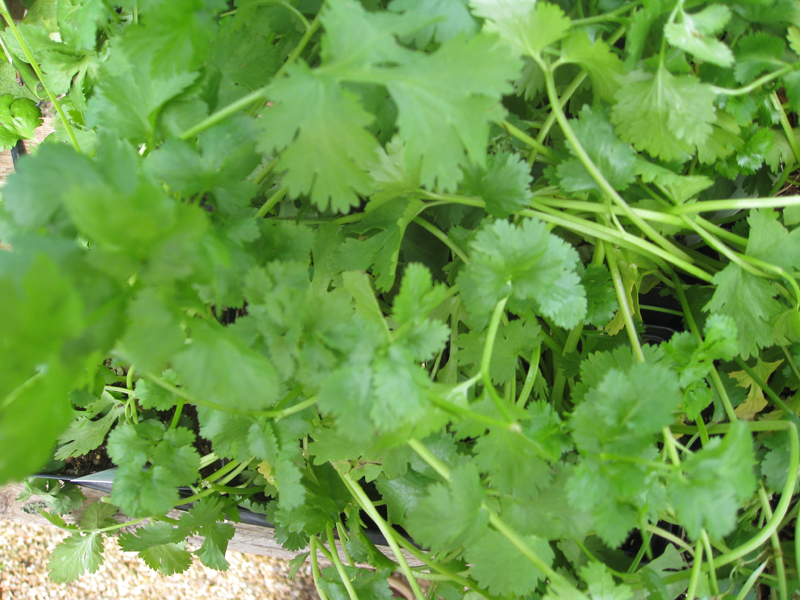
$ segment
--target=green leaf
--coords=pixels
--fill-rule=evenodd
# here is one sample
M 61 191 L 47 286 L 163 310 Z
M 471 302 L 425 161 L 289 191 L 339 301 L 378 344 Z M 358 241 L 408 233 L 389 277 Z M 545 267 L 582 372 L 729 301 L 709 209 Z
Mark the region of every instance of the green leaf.
M 36 496 L 44 502 L 50 510 L 57 514 L 62 515 L 81 507 L 86 499 L 79 486 L 71 483 L 63 483 L 57 479 L 35 478 L 30 478 L 24 481 L 24 489 L 15 499 L 20 502 L 24 502 L 32 496 Z
M 133 425 L 127 424 L 117 427 L 109 436 L 107 444 L 108 453 L 119 469 L 112 488 L 111 501 L 122 508 L 129 516 L 135 517 L 164 514 L 173 508 L 179 501 L 178 487 L 194 484 L 198 477 L 200 457 L 192 446 L 195 437 L 193 433 L 181 427 L 167 431 L 159 421 L 149 420 Z
M 481 327 L 486 324 L 495 306 L 502 298 L 510 296 L 509 308 L 528 306 L 533 302 L 536 309 L 562 327 L 573 328 L 586 314 L 585 292 L 575 271 L 579 258 L 573 248 L 549 232 L 543 223 L 534 219 L 525 219 L 518 228 L 501 219 L 481 228 L 470 245 L 471 262 L 459 274 L 457 281 L 464 304 L 476 326 Z
M 406 266 L 398 295 L 394 297 L 393 317 L 396 322 L 398 330 L 403 332 L 403 341 L 414 358 L 420 360 L 427 360 L 442 348 L 448 339 L 450 331 L 446 324 L 425 317 L 449 296 L 446 286 L 439 284 L 434 285 L 429 270 L 418 262 Z
M 472 165 L 464 169 L 464 178 L 460 185 L 462 193 L 466 195 L 478 196 L 484 199 L 486 203 L 486 212 L 495 217 L 507 217 L 527 207 L 532 195 L 530 188 L 531 182 L 530 167 L 520 156 L 502 151 L 501 153 L 489 155 L 486 168 Z
M 235 216 L 238 212 L 247 207 L 251 198 L 256 194 L 257 188 L 252 182 L 243 181 L 259 163 L 259 157 L 255 151 L 255 140 L 257 133 L 253 120 L 240 115 L 203 132 L 198 137 L 198 146 L 172 138 L 148 156 L 144 164 L 145 170 L 166 183 L 170 189 L 188 199 L 207 193 L 214 194 L 216 208 L 227 214 Z
M 746 500 L 756 489 L 757 484 L 753 467 L 755 459 L 749 429 L 745 422 L 737 421 L 731 425 L 729 432 L 722 438 L 716 438 L 682 464 L 684 476 L 676 475 L 670 483 L 668 490 L 670 499 L 675 508 L 679 521 L 692 539 L 698 539 L 704 527 L 712 538 L 724 537 L 735 528 L 738 504 Z
M 183 536 L 191 533 L 204 536 L 203 544 L 194 552 L 205 566 L 223 571 L 228 569 L 229 564 L 225 557 L 228 543 L 235 533 L 234 525 L 218 522 L 225 518 L 222 512 L 224 502 L 217 498 L 204 498 L 194 504 L 188 512 L 182 515 L 177 528 Z
M 489 474 L 492 487 L 503 493 L 522 498 L 535 497 L 540 489 L 547 487 L 551 480 L 550 466 L 540 457 L 536 447 L 532 442 L 520 434 L 498 429 L 492 429 L 478 440 L 474 448 L 476 465 L 484 472 Z
M 537 323 L 519 319 L 499 327 L 491 358 L 490 371 L 493 382 L 498 385 L 504 385 L 516 377 L 519 356 L 529 361 L 533 351 L 541 342 L 541 330 Z M 463 351 L 458 354 L 459 363 L 463 365 L 475 364 L 475 373 L 478 373 L 486 340 L 486 332 L 474 330 L 458 337 L 458 342 Z
M 136 534 L 130 533 L 123 533 L 118 537 L 121 550 L 129 552 L 138 552 L 140 556 L 151 569 L 158 571 L 165 575 L 171 575 L 185 571 L 191 566 L 191 555 L 185 548 L 185 542 L 178 542 L 179 533 L 167 522 L 156 522 L 138 530 Z
M 591 561 L 588 565 L 582 568 L 580 572 L 582 579 L 587 583 L 589 595 L 593 600 L 629 600 L 633 597 L 633 592 L 631 588 L 625 584 L 617 585 L 608 569 L 603 563 L 595 561 Z
M 581 284 L 586 291 L 587 303 L 587 314 L 584 320 L 598 327 L 604 327 L 614 316 L 618 308 L 618 300 L 612 284 L 611 276 L 605 265 L 588 265 L 581 278 Z
M 95 49 L 98 26 L 109 18 L 108 10 L 101 0 L 58 0 L 56 4 L 59 32 L 64 42 L 78 50 L 86 51 Z
M 390 600 L 392 593 L 387 580 L 390 572 L 383 570 L 374 571 L 345 566 L 344 570 L 346 575 L 349 579 L 353 589 L 360 600 Z M 350 597 L 335 567 L 328 567 L 322 570 L 322 577 L 320 585 L 331 600 L 350 600 Z
M 697 60 L 714 64 L 723 67 L 730 67 L 734 62 L 734 56 L 730 49 L 725 44 L 714 37 L 722 30 L 731 17 L 730 9 L 723 5 L 710 5 L 694 15 L 680 11 L 681 23 L 672 22 L 665 25 L 664 32 L 668 42 L 672 45 L 692 54 Z
M 611 119 L 620 137 L 640 151 L 645 150 L 653 156 L 665 160 L 684 160 L 695 152 L 697 147 L 703 145 L 712 132 L 712 124 L 716 121 L 714 102 L 716 95 L 710 85 L 702 83 L 693 76 L 674 76 L 664 68 L 659 68 L 654 75 L 641 71 L 635 71 L 625 77 L 615 96 L 616 102 L 612 109 Z
M 175 394 L 145 379 L 141 379 L 136 382 L 135 393 L 137 399 L 143 408 L 151 408 L 162 411 L 168 410 L 177 404 L 178 398 Z M 161 378 L 166 382 L 172 385 L 178 385 L 178 381 L 177 374 L 171 369 L 167 369 L 161 374 Z
M 780 59 L 785 49 L 785 42 L 780 38 L 771 35 L 765 32 L 757 32 L 740 39 L 735 48 L 736 64 L 734 71 L 736 81 L 740 83 L 747 83 L 753 80 L 765 70 L 773 70 L 783 63 Z
M 518 54 L 538 55 L 544 48 L 564 37 L 570 28 L 571 23 L 562 10 L 555 4 L 533 0 L 513 0 L 505 2 L 498 0 L 471 0 L 470 5 L 475 15 L 487 19 L 488 23 L 484 28 L 488 31 L 497 32 L 504 41 L 513 47 Z
M 278 396 L 278 383 L 275 369 L 262 355 L 251 350 L 223 329 L 197 323 L 193 328 L 190 345 L 173 357 L 173 366 L 183 384 L 193 395 L 222 406 L 228 406 L 246 410 L 262 410 L 273 406 Z
M 611 185 L 618 190 L 623 191 L 635 180 L 636 153 L 631 145 L 620 141 L 615 134 L 613 128 L 601 110 L 594 110 L 586 104 L 580 112 L 579 119 L 572 121 L 573 130 L 592 161 Z M 557 168 L 561 186 L 568 194 L 592 190 L 600 192 L 599 186 L 582 162 L 576 157 L 560 163 Z
M 124 413 L 124 404 L 117 401 L 105 391 L 100 398 L 86 407 L 84 411 L 77 413 L 67 429 L 58 438 L 59 447 L 54 456 L 55 460 L 63 460 L 69 457 L 76 457 L 84 455 L 102 445 L 109 431 L 118 421 Z
M 86 121 L 88 126 L 102 128 L 112 132 L 115 137 L 127 139 L 135 144 L 147 143 L 151 145 L 155 142 L 156 130 L 155 126 L 160 112 L 166 103 L 178 95 L 195 81 L 197 74 L 182 72 L 168 74 L 163 72 L 151 73 L 148 64 L 135 62 L 119 73 L 106 69 L 96 88 L 95 94 L 88 102 Z
M 617 55 L 613 53 L 607 43 L 598 38 L 592 42 L 585 31 L 575 31 L 562 41 L 561 48 L 561 59 L 565 62 L 577 64 L 589 74 L 594 92 L 598 97 L 611 102 L 619 86 L 618 80 L 624 71 L 623 63 Z
M 355 96 L 340 86 L 334 77 L 313 72 L 303 63 L 296 63 L 287 69 L 287 77 L 275 81 L 270 87 L 269 97 L 276 104 L 264 112 L 260 121 L 262 132 L 258 149 L 268 152 L 284 149 L 276 168 L 287 173 L 283 177 L 283 183 L 288 186 L 290 195 L 308 194 L 315 205 L 322 209 L 329 207 L 342 213 L 359 203 L 359 195 L 368 195 L 371 190 L 371 181 L 366 169 L 377 157 L 378 143 L 365 129 L 375 117 L 364 110 Z
M 417 48 L 425 48 L 433 41 L 437 43 L 444 43 L 459 35 L 471 36 L 479 30 L 477 22 L 470 14 L 466 0 L 392 0 L 387 7 L 390 11 L 401 13 L 408 17 L 412 17 L 419 21 L 429 22 L 430 24 L 420 28 L 410 36 Z
M 497 531 L 489 530 L 469 545 L 465 554 L 466 558 L 471 564 L 469 572 L 479 583 L 493 594 L 504 596 L 508 595 L 519 596 L 533 593 L 539 582 L 545 580 L 545 575 L 536 567 L 508 540 Z M 547 541 L 533 536 L 521 538 L 532 552 L 548 565 L 553 565 L 554 553 Z
M 500 102 L 502 95 L 512 93 L 511 81 L 518 76 L 521 66 L 519 60 L 513 57 L 490 36 L 478 34 L 468 39 L 461 35 L 442 45 L 436 52 L 425 56 L 411 64 L 384 71 L 376 76 L 376 83 L 384 83 L 398 108 L 398 136 L 404 143 L 409 164 L 421 164 L 420 180 L 423 185 L 432 187 L 436 184 L 441 191 L 453 191 L 462 174 L 459 165 L 464 163 L 465 154 L 471 162 L 480 166 L 484 166 L 490 122 L 501 122 L 505 114 Z M 428 151 L 433 144 L 437 147 L 436 154 Z
M 672 416 L 681 401 L 677 376 L 663 364 L 640 363 L 625 370 L 610 369 L 598 384 L 586 394 L 584 402 L 574 411 L 570 423 L 576 445 L 581 452 L 592 453 L 604 452 L 623 455 L 637 455 L 651 446 L 653 437 L 672 421 Z
M 68 537 L 55 548 L 47 565 L 50 579 L 55 582 L 66 583 L 79 579 L 85 572 L 94 573 L 98 571 L 103 562 L 103 535 L 93 532 L 86 534 L 75 532 Z
M 417 542 L 426 546 L 437 552 L 455 549 L 476 542 L 487 529 L 488 523 L 488 512 L 481 506 L 485 498 L 485 492 L 480 484 L 477 468 L 468 463 L 452 470 L 450 484 L 433 484 L 428 487 L 426 496 L 408 511 L 406 522 L 408 530 Z
M 772 297 L 777 293 L 767 280 L 745 271 L 737 265 L 730 264 L 714 276 L 713 282 L 717 287 L 711 300 L 705 305 L 704 310 L 716 312 L 731 317 L 735 322 L 738 332 L 739 348 L 740 356 L 744 359 L 758 353 L 759 348 L 772 345 L 772 327 L 769 321 L 781 311 L 781 304 Z

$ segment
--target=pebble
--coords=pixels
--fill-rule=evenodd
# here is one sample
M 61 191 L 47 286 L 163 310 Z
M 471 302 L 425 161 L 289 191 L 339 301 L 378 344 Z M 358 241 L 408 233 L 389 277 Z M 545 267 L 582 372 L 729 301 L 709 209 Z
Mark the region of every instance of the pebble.
M 288 561 L 274 558 L 250 555 L 228 551 L 226 557 L 231 565 L 225 573 L 206 568 L 195 559 L 194 564 L 184 573 L 168 576 L 153 571 L 134 553 L 121 552 L 114 538 L 105 539 L 104 563 L 95 574 L 86 574 L 79 580 L 69 583 L 54 583 L 48 579 L 47 563 L 54 548 L 67 534 L 59 529 L 4 521 L 0 521 L 0 600 L 18 599 L 31 600 L 105 600 L 109 598 L 175 600 L 187 600 L 211 598 L 217 600 L 317 600 L 309 564 L 304 565 L 293 580 L 288 577 Z

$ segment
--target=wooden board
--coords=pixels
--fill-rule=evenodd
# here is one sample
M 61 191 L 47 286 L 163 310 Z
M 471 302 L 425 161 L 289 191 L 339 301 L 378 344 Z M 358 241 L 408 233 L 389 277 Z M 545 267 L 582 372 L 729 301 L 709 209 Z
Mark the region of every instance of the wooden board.
M 284 550 L 275 539 L 273 529 L 244 523 L 233 523 L 236 531 L 233 539 L 229 542 L 228 549 L 239 552 L 282 559 L 291 559 L 308 549 L 293 551 Z M 24 502 L 19 502 L 16 498 L 25 487 L 21 484 L 11 484 L 0 488 L 0 519 L 25 524 L 31 524 L 49 527 L 55 527 L 50 522 L 39 514 L 39 509 L 47 507 L 42 500 L 34 496 Z M 82 490 L 89 501 L 96 501 L 109 494 L 83 487 Z M 64 516 L 66 523 L 73 524 L 78 521 L 83 511 L 83 507 Z M 405 551 L 403 553 L 410 566 L 419 566 L 423 564 Z M 391 548 L 378 546 L 380 551 L 395 561 Z M 121 523 L 131 519 L 119 512 L 115 518 Z M 166 515 L 172 518 L 179 518 L 182 512 L 175 510 Z M 330 564 L 320 552 L 318 556 L 320 563 L 326 566 Z M 346 559 L 337 539 L 337 551 L 342 560 Z M 122 528 L 121 531 L 132 530 L 145 524 L 141 523 L 127 528 Z M 198 545 L 202 542 L 202 538 L 190 538 L 189 541 Z

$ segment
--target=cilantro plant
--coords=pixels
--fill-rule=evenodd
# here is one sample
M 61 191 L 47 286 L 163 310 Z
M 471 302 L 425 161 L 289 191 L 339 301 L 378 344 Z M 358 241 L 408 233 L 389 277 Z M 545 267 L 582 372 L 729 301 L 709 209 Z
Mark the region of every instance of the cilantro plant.
M 2 51 L 24 85 L 3 88 L 17 100 L 0 103 L 0 120 L 12 135 L 28 133 L 33 99 L 51 101 L 58 130 L 20 164 L 3 189 L 0 207 L 0 482 L 23 479 L 54 459 L 65 462 L 103 446 L 118 470 L 110 498 L 86 508 L 77 526 L 58 516 L 82 502 L 78 491 L 46 481 L 27 485 L 54 509 L 48 518 L 71 533 L 50 560 L 51 577 L 64 582 L 100 568 L 104 536 L 118 533 L 117 509 L 144 527 L 118 536 L 119 544 L 167 575 L 189 567 L 188 535 L 205 539 L 194 553 L 209 568 L 226 569 L 225 551 L 241 507 L 265 514 L 284 547 L 311 561 L 321 600 L 388 598 L 387 574 L 402 571 L 416 597 L 571 600 L 790 597 L 800 590 L 798 512 L 800 345 L 800 197 L 793 193 L 800 152 L 795 126 L 800 105 L 800 20 L 793 0 L 684 1 L 622 0 L 35 0 L 17 23 L 2 3 Z M 390 549 L 385 557 L 364 534 L 379 529 Z M 193 507 L 176 520 L 165 515 L 183 503 Z M 320 570 L 318 553 L 333 565 Z

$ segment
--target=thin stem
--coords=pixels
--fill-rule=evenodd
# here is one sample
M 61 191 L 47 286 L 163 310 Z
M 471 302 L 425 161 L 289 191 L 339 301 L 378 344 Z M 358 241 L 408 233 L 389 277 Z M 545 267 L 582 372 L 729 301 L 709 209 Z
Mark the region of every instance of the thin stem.
M 539 365 L 541 354 L 542 345 L 539 343 L 533 351 L 530 359 L 529 366 L 525 381 L 516 402 L 516 406 L 525 406 L 535 384 L 537 376 L 539 372 Z
M 168 430 L 174 430 L 177 426 L 179 422 L 185 402 L 183 399 L 179 398 L 173 416 L 171 423 Z
M 461 259 L 465 264 L 469 264 L 470 260 L 464 251 L 448 236 L 438 228 L 421 217 L 415 217 L 412 221 L 433 235 L 448 247 L 454 255 Z
M 636 214 L 608 181 L 600 170 L 594 163 L 584 148 L 571 126 L 562 108 L 561 103 L 556 91 L 554 78 L 552 73 L 544 64 L 540 64 L 544 72 L 546 87 L 552 109 L 561 128 L 577 157 L 603 192 L 616 204 L 621 208 L 625 214 L 640 230 L 646 234 L 657 244 L 680 259 L 691 262 L 691 258 Z
M 566 375 L 563 369 L 559 366 L 555 376 L 551 397 L 551 400 L 556 411 L 560 411 L 562 404 L 563 397 L 566 381 Z M 581 323 L 570 331 L 564 346 L 562 358 L 567 354 L 575 351 L 580 340 L 585 324 Z
M 507 121 L 503 121 L 502 126 L 509 134 L 528 145 L 539 154 L 544 156 L 546 160 L 542 161 L 551 164 L 558 162 L 558 159 L 551 149 L 519 129 Z
M 337 521 L 336 524 L 336 530 L 341 543 L 340 544 L 343 553 L 348 563 L 352 567 L 356 566 L 349 552 L 348 552 L 346 544 L 348 537 L 345 529 L 341 522 Z
M 460 586 L 470 588 L 487 598 L 492 598 L 487 593 L 483 591 L 473 582 L 463 577 L 449 569 L 430 559 L 427 554 L 421 551 L 409 541 L 400 536 L 396 538 L 399 545 L 418 560 L 424 563 L 428 568 L 436 571 L 442 575 Z M 435 577 L 415 571 L 415 577 L 422 579 L 431 579 Z
M 388 524 L 379 514 L 372 503 L 363 491 L 357 482 L 352 479 L 348 473 L 338 473 L 360 506 L 376 524 L 381 531 L 390 547 L 394 553 L 401 570 L 406 577 L 412 589 L 417 600 L 425 600 L 425 596 L 422 592 L 406 559 L 397 543 L 393 529 Z
M 688 589 L 685 596 L 686 600 L 694 600 L 696 592 L 700 579 L 703 555 L 703 546 L 701 541 L 698 541 L 696 547 L 689 585 Z
M 240 461 L 232 460 L 219 468 L 216 472 L 205 478 L 205 481 L 212 483 L 216 482 L 222 479 L 225 475 L 229 473 L 240 465 Z
M 746 95 L 759 88 L 765 84 L 781 77 L 796 68 L 796 64 L 791 64 L 757 79 L 750 84 L 741 88 L 736 89 L 724 88 L 716 86 L 711 86 L 714 92 L 721 95 L 734 96 Z
M 531 204 L 535 210 L 524 209 L 518 213 L 522 216 L 531 216 L 576 232 L 590 238 L 595 238 L 622 246 L 636 251 L 643 254 L 660 266 L 666 263 L 671 264 L 692 275 L 709 283 L 712 282 L 713 277 L 689 262 L 683 260 L 647 241 L 627 233 L 623 234 L 613 229 L 551 209 L 532 200 Z
M 775 393 L 761 377 L 738 356 L 733 359 L 763 391 L 773 402 L 777 407 L 784 411 L 789 419 L 796 424 L 800 425 L 800 420 L 793 410 Z
M 706 560 L 709 566 L 710 583 L 712 592 L 715 596 L 719 595 L 719 590 L 713 558 L 713 553 L 709 537 L 704 528 L 701 533 L 701 539 L 703 544 Z M 780 600 L 786 600 L 784 597 Z
M 41 370 L 21 384 L 7 395 L 0 404 L 0 410 L 4 410 L 20 397 L 24 391 L 33 386 L 36 382 L 44 377 L 44 372 Z
M 776 574 L 778 578 L 778 591 L 780 600 L 787 600 L 788 596 L 785 565 L 783 558 L 783 554 L 777 530 L 774 530 L 770 536 L 774 557 L 776 569 Z M 773 516 L 772 510 L 764 487 L 760 484 L 758 492 L 762 510 L 768 519 Z
M 708 200 L 684 204 L 667 209 L 665 212 L 675 215 L 703 213 L 704 212 L 716 212 L 726 210 L 738 210 L 768 208 L 783 208 L 783 207 L 800 205 L 800 196 L 783 196 L 775 198 L 754 198 L 722 200 Z
M 452 403 L 430 391 L 428 397 L 432 404 L 445 411 L 462 418 L 483 424 L 488 427 L 495 427 L 514 432 L 519 431 L 519 424 L 515 422 L 505 422 Z
M 423 443 L 415 438 L 411 438 L 408 442 L 409 447 L 413 450 L 432 468 L 447 482 L 451 482 L 451 473 L 449 467 L 433 455 Z
M 485 388 L 497 407 L 503 418 L 510 422 L 513 421 L 511 413 L 503 400 L 497 393 L 491 380 L 490 368 L 493 350 L 500 322 L 503 316 L 508 297 L 499 300 L 496 305 L 490 320 L 486 341 L 483 350 L 481 365 L 481 375 Z
M 6 5 L 5 0 L 0 3 L 0 13 L 9 28 L 39 80 L 44 88 L 63 125 L 72 145 L 78 153 L 82 153 L 81 149 L 70 122 L 59 100 L 46 84 L 43 73 L 38 63 L 18 28 Z
M 682 283 L 675 273 L 670 270 L 670 274 L 675 284 L 676 295 L 682 308 L 684 317 L 690 329 L 698 340 L 698 343 L 702 342 L 702 337 L 693 315 Z M 738 418 L 716 367 L 712 365 L 710 369 L 710 374 L 711 378 L 729 421 L 736 422 Z
M 289 187 L 287 186 L 283 186 L 270 197 L 267 199 L 254 216 L 255 220 L 262 218 L 267 214 L 285 197 Z
M 646 530 L 658 536 L 671 542 L 692 555 L 694 555 L 694 548 L 679 537 L 665 530 L 654 525 L 648 524 Z
M 797 366 L 791 354 L 785 346 L 781 346 L 781 348 L 793 373 L 800 383 L 800 371 Z
M 770 96 L 772 104 L 778 113 L 783 131 L 790 146 L 796 163 L 800 163 L 800 146 L 795 135 L 791 124 L 784 110 L 778 97 L 777 92 L 773 91 Z M 786 600 L 782 598 L 781 600 Z
M 250 107 L 258 101 L 266 98 L 267 87 L 265 86 L 254 91 L 235 101 L 210 115 L 194 126 L 186 130 L 177 136 L 180 139 L 185 141 L 214 126 L 240 111 Z
M 645 362 L 644 355 L 637 334 L 628 302 L 627 296 L 617 262 L 613 252 L 613 248 L 606 247 L 606 257 L 614 285 L 620 307 L 619 310 L 623 311 L 623 315 L 626 325 L 627 332 L 629 337 L 634 354 L 638 362 Z
M 765 561 L 748 577 L 739 593 L 734 600 L 745 600 L 753 587 L 756 583 L 766 567 L 769 561 Z
M 329 522 L 326 526 L 326 531 L 330 552 L 330 556 L 333 564 L 351 600 L 359 600 L 358 597 L 346 572 L 339 556 L 333 533 L 333 529 Z
M 321 576 L 318 564 L 317 553 L 317 540 L 316 536 L 310 536 L 310 554 L 312 567 L 312 571 L 315 587 L 320 598 L 320 600 L 328 600 L 327 596 L 320 586 Z

